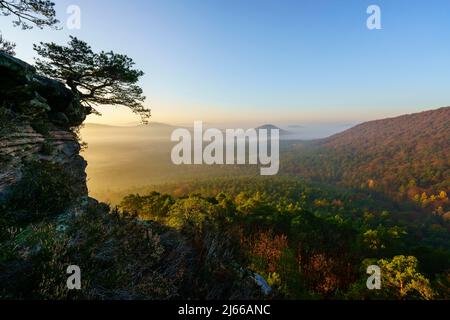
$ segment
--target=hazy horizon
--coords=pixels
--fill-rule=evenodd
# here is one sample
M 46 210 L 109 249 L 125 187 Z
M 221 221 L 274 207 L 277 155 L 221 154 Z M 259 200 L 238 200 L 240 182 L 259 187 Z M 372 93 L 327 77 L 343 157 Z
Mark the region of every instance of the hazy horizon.
M 446 106 L 431 108 L 425 108 L 417 112 L 403 113 L 395 114 L 397 113 L 388 114 L 382 117 L 378 117 L 356 121 L 318 121 L 288 122 L 274 122 L 269 120 L 257 122 L 242 121 L 225 123 L 217 122 L 203 122 L 204 128 L 216 128 L 220 129 L 235 128 L 256 128 L 265 125 L 273 125 L 289 132 L 291 136 L 290 139 L 306 140 L 310 140 L 326 138 L 346 130 L 363 123 L 409 115 L 432 110 L 437 110 Z M 84 124 L 88 125 L 111 126 L 121 128 L 131 128 L 143 125 L 142 121 L 137 117 L 135 121 L 129 122 L 99 121 L 104 116 L 94 115 L 89 115 Z M 151 129 L 152 125 L 165 126 L 169 126 L 174 128 L 181 127 L 189 128 L 193 127 L 194 121 L 202 121 L 200 120 L 195 120 L 191 122 L 169 122 L 155 121 L 151 118 L 147 126 Z
M 348 123 L 304 123 L 281 124 L 268 122 L 251 125 L 252 124 L 247 124 L 235 125 L 231 124 L 209 123 L 203 123 L 203 128 L 216 128 L 221 130 L 242 128 L 246 129 L 253 128 L 257 128 L 264 125 L 273 125 L 281 129 L 286 131 L 287 136 L 281 138 L 284 140 L 312 140 L 326 138 L 351 128 L 361 123 L 362 122 Z M 181 127 L 182 128 L 193 128 L 193 123 L 180 123 L 176 124 L 150 121 L 147 125 L 137 122 L 126 124 L 110 124 L 91 122 L 86 122 L 84 127 L 82 130 L 91 126 L 99 126 L 108 128 L 127 129 L 139 128 L 143 126 L 149 129 L 157 129 L 161 127 L 173 128 L 174 129 Z M 167 135 L 167 139 L 169 139 L 169 135 Z

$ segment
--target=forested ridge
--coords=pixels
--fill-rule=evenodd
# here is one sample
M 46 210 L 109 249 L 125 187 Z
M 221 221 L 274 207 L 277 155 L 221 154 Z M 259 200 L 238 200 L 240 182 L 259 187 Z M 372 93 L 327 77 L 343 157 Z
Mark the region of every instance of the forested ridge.
M 293 145 L 292 149 L 283 154 L 281 169 L 284 174 L 294 174 L 313 181 L 319 181 L 342 186 L 363 189 L 371 189 L 385 194 L 401 202 L 406 201 L 411 201 L 431 212 L 442 215 L 447 214 L 450 209 L 447 195 L 450 189 L 450 106 L 439 109 L 403 116 L 364 123 L 326 139 L 320 140 L 306 146 L 302 144 Z

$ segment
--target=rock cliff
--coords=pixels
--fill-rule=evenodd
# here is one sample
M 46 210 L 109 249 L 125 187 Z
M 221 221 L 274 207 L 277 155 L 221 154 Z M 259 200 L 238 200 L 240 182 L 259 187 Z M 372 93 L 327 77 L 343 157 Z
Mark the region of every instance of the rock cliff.
M 6 54 L 0 52 L 0 199 L 5 198 L 15 184 L 21 181 L 26 164 L 31 162 L 50 163 L 59 166 L 67 174 L 73 177 L 71 188 L 77 196 L 72 206 L 68 209 L 77 213 L 85 207 L 87 202 L 87 191 L 85 170 L 87 163 L 79 154 L 81 148 L 75 129 L 82 124 L 87 114 L 86 110 L 63 83 L 38 75 L 35 68 L 24 62 Z

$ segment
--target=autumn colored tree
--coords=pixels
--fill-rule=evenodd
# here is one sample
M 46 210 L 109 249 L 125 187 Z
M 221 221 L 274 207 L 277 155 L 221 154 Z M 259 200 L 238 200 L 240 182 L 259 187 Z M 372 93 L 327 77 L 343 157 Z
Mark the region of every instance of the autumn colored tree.
M 390 260 L 384 259 L 379 260 L 378 263 L 382 271 L 382 286 L 386 292 L 398 299 L 407 299 L 416 298 L 429 300 L 433 298 L 433 292 L 430 286 L 430 283 L 428 279 L 418 271 L 418 261 L 416 257 L 412 256 L 402 256 L 396 256 Z
M 273 230 L 271 230 L 258 232 L 253 239 L 248 239 L 251 246 L 250 250 L 252 255 L 258 257 L 267 273 L 272 273 L 276 272 L 280 264 L 280 261 L 284 252 L 288 247 L 288 241 L 287 236 L 283 234 L 279 235 L 273 233 Z

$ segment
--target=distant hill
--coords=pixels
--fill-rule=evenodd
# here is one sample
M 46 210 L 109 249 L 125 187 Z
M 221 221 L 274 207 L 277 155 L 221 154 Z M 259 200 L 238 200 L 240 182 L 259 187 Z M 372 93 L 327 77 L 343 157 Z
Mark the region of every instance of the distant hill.
M 279 131 L 280 136 L 283 136 L 291 134 L 289 131 L 282 129 L 274 125 L 270 124 L 267 124 L 260 126 L 256 128 L 254 128 L 258 131 L 262 129 L 270 130 L 274 129 L 278 129 Z
M 418 202 L 429 202 L 430 197 L 438 198 L 441 191 L 450 192 L 450 106 L 439 109 L 391 118 L 363 123 L 343 132 L 322 140 L 317 141 L 312 148 L 294 147 L 285 160 L 285 172 L 294 173 L 316 180 L 335 183 L 360 188 L 372 188 L 399 197 L 407 197 Z M 442 204 L 436 199 L 436 205 Z
M 436 144 L 441 147 L 448 146 L 450 134 L 450 107 L 444 107 L 444 108 L 379 120 L 372 121 L 361 124 L 323 140 L 322 142 L 325 146 L 332 147 L 342 147 L 359 149 L 361 148 L 372 150 L 378 146 L 384 147 L 397 145 L 403 149 L 407 148 L 416 148 L 419 146 L 426 148 Z

